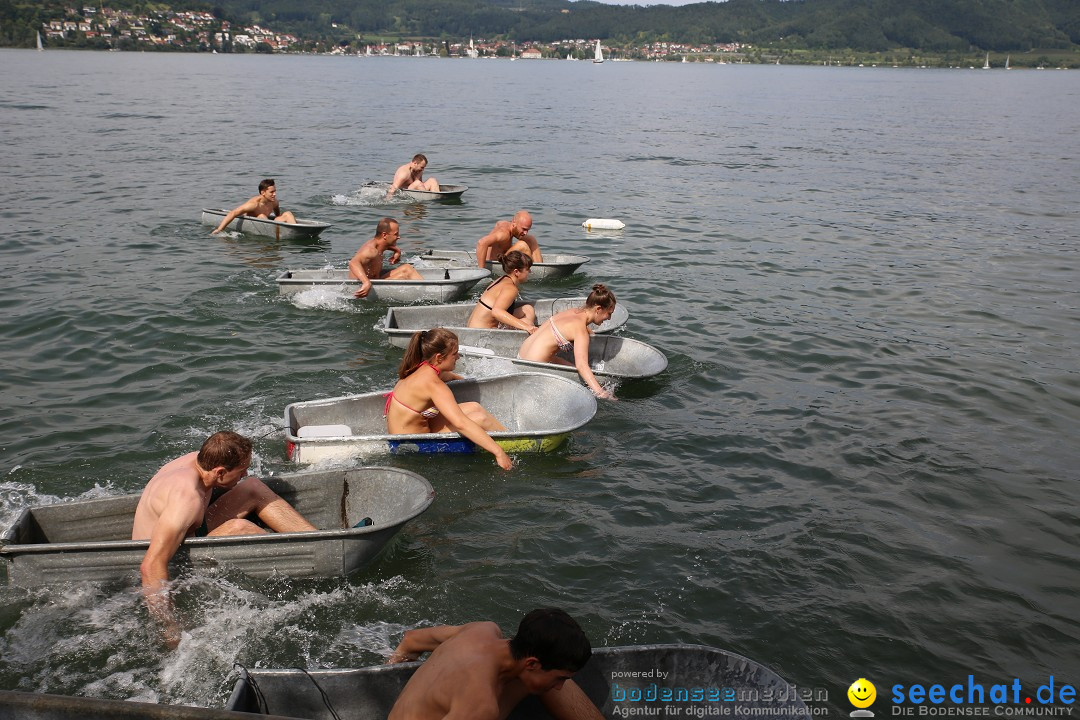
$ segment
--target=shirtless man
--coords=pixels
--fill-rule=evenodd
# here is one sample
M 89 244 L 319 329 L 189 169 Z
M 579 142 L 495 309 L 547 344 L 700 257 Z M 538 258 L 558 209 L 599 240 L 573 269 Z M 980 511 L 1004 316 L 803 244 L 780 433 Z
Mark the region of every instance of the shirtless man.
M 410 264 L 404 264 L 389 270 L 383 271 L 383 253 L 388 250 L 393 251 L 389 263 L 394 264 L 400 259 L 401 251 L 396 244 L 399 238 L 399 224 L 391 218 L 383 218 L 378 223 L 374 237 L 363 244 L 348 263 L 351 278 L 362 280 L 361 288 L 354 293 L 355 298 L 367 297 L 371 289 L 371 279 L 393 279 L 422 280 L 423 276 Z
M 538 695 L 548 711 L 557 720 L 600 720 L 604 717 L 580 688 L 570 679 L 591 657 L 590 643 L 577 623 L 564 612 L 557 609 L 536 609 L 525 615 L 514 638 L 506 640 L 494 622 L 475 622 L 459 626 L 445 626 L 408 630 L 388 662 L 393 663 L 417 660 L 422 653 L 431 651 L 431 657 L 416 670 L 402 691 L 387 720 L 433 720 L 467 718 L 478 720 L 504 720 L 525 696 Z
M 484 269 L 488 260 L 496 260 L 504 254 L 512 250 L 518 250 L 531 257 L 534 263 L 544 261 L 536 239 L 529 232 L 532 226 L 532 217 L 527 211 L 521 210 L 516 213 L 511 221 L 498 221 L 490 232 L 478 240 L 476 248 L 477 263 L 479 268 Z
M 187 454 L 164 465 L 147 484 L 136 509 L 131 540 L 149 540 L 150 544 L 140 567 L 143 593 L 152 616 L 162 624 L 167 644 L 173 649 L 178 645 L 180 634 L 168 592 L 168 563 L 186 538 L 199 535 L 218 536 L 264 534 L 265 530 L 244 518 L 254 511 L 261 521 L 277 532 L 294 532 L 317 530 L 290 505 L 255 477 L 244 477 L 250 464 L 252 447 L 251 441 L 237 433 L 225 431 L 216 433 L 206 440 L 199 451 Z M 211 495 L 215 489 L 226 491 L 211 503 Z
M 276 188 L 274 179 L 266 178 L 258 186 L 259 194 L 251 198 L 228 213 L 221 222 L 210 234 L 216 234 L 222 231 L 235 218 L 242 215 L 265 219 L 270 219 L 288 223 L 296 223 L 296 219 L 292 212 L 282 212 L 276 197 Z
M 422 154 L 416 154 L 411 162 L 399 167 L 388 190 L 386 197 L 389 198 L 399 189 L 422 190 L 437 192 L 441 191 L 439 184 L 435 178 L 424 181 L 422 175 L 428 163 L 426 156 Z

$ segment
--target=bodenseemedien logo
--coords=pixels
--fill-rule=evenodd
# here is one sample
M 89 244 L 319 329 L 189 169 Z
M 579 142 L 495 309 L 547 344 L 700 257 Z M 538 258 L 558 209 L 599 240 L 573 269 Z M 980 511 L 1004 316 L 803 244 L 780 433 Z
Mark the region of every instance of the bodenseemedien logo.
M 859 718 L 874 717 L 874 713 L 866 708 L 872 705 L 876 698 L 876 688 L 872 683 L 864 678 L 858 678 L 848 689 L 848 698 L 851 703 L 856 709 L 850 713 L 850 717 Z

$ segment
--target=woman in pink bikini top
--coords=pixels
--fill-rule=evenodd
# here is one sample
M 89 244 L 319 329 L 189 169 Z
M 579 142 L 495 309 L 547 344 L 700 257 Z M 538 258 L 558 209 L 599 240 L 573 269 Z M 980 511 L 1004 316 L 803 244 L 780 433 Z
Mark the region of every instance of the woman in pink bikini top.
M 513 462 L 487 432 L 503 431 L 507 429 L 477 402 L 458 403 L 446 382 L 463 378 L 453 372 L 459 356 L 457 335 L 443 327 L 414 333 L 399 368 L 399 380 L 391 392 L 387 393 L 384 413 L 389 434 L 459 433 L 494 455 L 501 468 L 509 470 Z
M 616 297 L 604 284 L 596 284 L 588 297 L 584 306 L 559 312 L 541 325 L 536 332 L 525 339 L 518 352 L 518 357 L 524 360 L 571 365 L 575 367 L 583 381 L 600 398 L 614 399 L 614 395 L 600 386 L 589 364 L 589 340 L 591 336 L 589 325 L 600 325 L 610 318 L 616 306 Z M 572 355 L 573 363 L 569 361 L 559 354 Z

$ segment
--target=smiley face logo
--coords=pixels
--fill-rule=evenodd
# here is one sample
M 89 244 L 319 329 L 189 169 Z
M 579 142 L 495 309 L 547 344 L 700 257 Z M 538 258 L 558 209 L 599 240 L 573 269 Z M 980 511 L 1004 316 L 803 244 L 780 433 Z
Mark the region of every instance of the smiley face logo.
M 876 689 L 874 685 L 864 678 L 858 678 L 849 688 L 847 693 L 849 700 L 854 707 L 862 709 L 871 706 L 876 698 Z

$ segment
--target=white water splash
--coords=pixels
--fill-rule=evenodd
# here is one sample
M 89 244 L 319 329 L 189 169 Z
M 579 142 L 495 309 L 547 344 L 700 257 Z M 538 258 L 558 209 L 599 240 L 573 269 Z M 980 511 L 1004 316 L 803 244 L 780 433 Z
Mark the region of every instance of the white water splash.
M 517 367 L 509 359 L 497 357 L 480 357 L 471 356 L 461 358 L 458 363 L 455 372 L 467 378 L 484 378 L 500 376 L 513 373 L 518 371 Z
M 0 653 L 5 671 L 17 673 L 23 690 L 207 707 L 222 707 L 236 678 L 235 666 L 312 668 L 358 666 L 381 662 L 394 648 L 405 627 L 380 620 L 354 620 L 398 615 L 419 589 L 399 576 L 358 585 L 340 581 L 332 587 L 296 586 L 281 578 L 258 582 L 221 573 L 197 573 L 174 582 L 178 618 L 184 628 L 177 650 L 165 651 L 135 586 L 113 592 L 88 583 L 34 591 L 16 623 L 0 638 Z
M 24 509 L 38 506 L 89 500 L 115 495 L 119 493 L 110 481 L 103 485 L 97 484 L 92 488 L 75 497 L 65 497 L 48 494 L 40 493 L 34 485 L 12 481 L 0 482 L 0 531 L 7 529 Z
M 389 199 L 386 198 L 386 191 L 388 186 L 363 186 L 348 194 L 336 194 L 330 197 L 331 204 L 345 206 L 359 206 L 370 207 L 391 204 L 398 204 L 412 202 L 409 198 L 397 195 Z
M 359 312 L 359 306 L 353 302 L 353 288 L 346 285 L 332 287 L 316 287 L 288 295 L 289 301 L 296 307 L 302 309 L 316 309 L 333 310 L 343 312 Z

